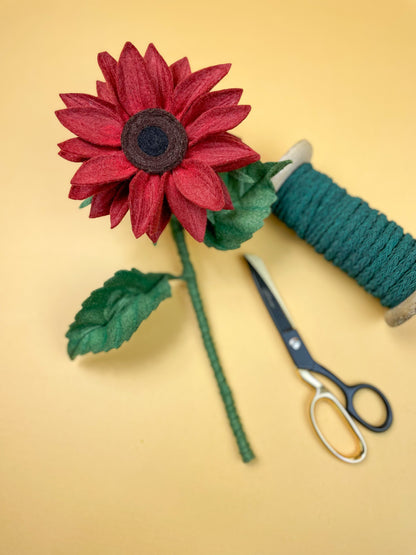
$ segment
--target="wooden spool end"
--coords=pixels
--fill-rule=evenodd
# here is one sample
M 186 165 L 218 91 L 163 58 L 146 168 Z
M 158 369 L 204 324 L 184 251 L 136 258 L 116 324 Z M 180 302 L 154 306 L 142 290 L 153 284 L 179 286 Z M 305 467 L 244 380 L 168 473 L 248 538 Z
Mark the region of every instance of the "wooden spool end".
M 394 327 L 399 325 L 410 319 L 410 318 L 416 314 L 416 290 L 410 296 L 395 307 L 391 309 L 389 309 L 385 316 L 385 320 L 387 324 Z

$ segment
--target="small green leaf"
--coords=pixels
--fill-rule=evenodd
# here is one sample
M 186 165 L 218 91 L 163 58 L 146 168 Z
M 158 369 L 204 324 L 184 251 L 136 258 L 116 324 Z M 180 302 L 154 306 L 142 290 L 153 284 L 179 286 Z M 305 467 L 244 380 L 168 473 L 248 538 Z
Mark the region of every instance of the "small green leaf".
M 270 213 L 272 204 L 277 200 L 271 178 L 284 168 L 290 161 L 263 163 L 259 161 L 235 171 L 220 174 L 230 194 L 234 206 L 234 210 L 224 210 L 216 212 L 207 210 L 208 220 L 204 242 L 207 246 L 214 247 L 220 250 L 227 250 L 239 248 L 241 244 L 251 238 L 254 233 L 263 226 L 264 220 Z
M 90 352 L 96 353 L 120 347 L 121 344 L 129 339 L 143 321 L 157 308 L 161 301 L 171 296 L 171 289 L 168 279 L 175 279 L 173 275 L 160 273 L 151 273 L 145 274 L 135 269 L 119 271 L 100 288 L 93 291 L 83 303 L 82 308 L 77 314 L 66 335 L 69 340 L 68 347 L 68 354 L 72 360 L 78 355 Z
M 79 209 L 81 209 L 90 205 L 92 201 L 93 196 L 91 196 L 82 201 L 82 202 L 79 207 Z

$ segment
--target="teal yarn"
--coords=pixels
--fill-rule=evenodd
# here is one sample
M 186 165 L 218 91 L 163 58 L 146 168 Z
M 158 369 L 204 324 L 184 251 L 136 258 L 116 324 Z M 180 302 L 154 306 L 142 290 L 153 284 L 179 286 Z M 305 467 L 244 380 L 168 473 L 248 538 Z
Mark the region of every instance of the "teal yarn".
M 176 218 L 172 216 L 171 223 L 172 233 L 177 246 L 178 251 L 183 267 L 183 273 L 181 277 L 187 284 L 189 292 L 196 316 L 203 341 L 224 405 L 226 413 L 242 459 L 246 464 L 256 457 L 255 456 L 248 441 L 236 408 L 232 392 L 228 384 L 225 376 L 217 353 L 203 305 L 197 282 L 195 271 L 189 256 L 189 252 L 186 245 L 183 228 Z
M 277 194 L 278 199 L 273 206 L 273 213 L 283 221 L 327 259 L 357 281 L 369 293 L 380 300 L 382 305 L 391 308 L 396 306 L 412 294 L 416 289 L 416 240 L 393 221 L 389 221 L 385 215 L 372 208 L 362 198 L 350 196 L 347 191 L 334 183 L 331 178 L 313 169 L 311 164 L 305 163 L 295 170 L 282 185 Z

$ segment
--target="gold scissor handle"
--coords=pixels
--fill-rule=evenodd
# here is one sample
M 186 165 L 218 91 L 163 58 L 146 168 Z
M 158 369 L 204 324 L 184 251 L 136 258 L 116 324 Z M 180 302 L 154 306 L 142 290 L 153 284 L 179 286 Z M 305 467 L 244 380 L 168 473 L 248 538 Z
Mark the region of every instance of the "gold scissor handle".
M 299 372 L 303 380 L 315 388 L 316 392 L 311 402 L 310 409 L 310 415 L 313 426 L 318 436 L 322 442 L 331 453 L 341 461 L 352 464 L 358 463 L 363 461 L 367 454 L 367 447 L 363 437 L 355 422 L 336 396 L 331 393 L 320 381 L 307 370 L 300 369 Z M 360 448 L 359 453 L 353 456 L 345 456 L 334 448 L 325 437 L 318 425 L 315 412 L 317 403 L 323 399 L 329 401 L 339 411 L 349 427 L 352 433 L 358 441 Z

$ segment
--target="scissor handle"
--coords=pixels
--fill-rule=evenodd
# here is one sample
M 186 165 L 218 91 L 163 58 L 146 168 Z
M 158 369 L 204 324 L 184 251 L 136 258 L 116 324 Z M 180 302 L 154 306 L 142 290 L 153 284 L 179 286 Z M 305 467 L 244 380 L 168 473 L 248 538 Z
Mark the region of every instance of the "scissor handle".
M 383 393 L 373 385 L 365 383 L 361 383 L 350 386 L 344 384 L 342 389 L 346 398 L 346 409 L 352 417 L 353 417 L 361 424 L 368 429 L 374 432 L 384 432 L 392 425 L 393 415 L 391 407 L 389 402 Z M 376 426 L 363 419 L 354 407 L 354 398 L 357 392 L 363 390 L 369 390 L 374 392 L 381 400 L 384 405 L 386 412 L 385 421 L 380 425 Z
M 364 439 L 360 431 L 348 412 L 335 395 L 334 395 L 321 384 L 321 385 L 316 388 L 316 393 L 312 400 L 310 407 L 310 415 L 313 426 L 318 436 L 322 442 L 333 455 L 342 461 L 345 462 L 354 464 L 363 461 L 367 454 L 367 447 Z M 346 422 L 355 437 L 358 441 L 360 448 L 359 453 L 353 456 L 346 456 L 335 449 L 325 437 L 318 425 L 315 413 L 317 403 L 323 399 L 331 402 L 340 413 Z
M 318 373 L 328 378 L 340 388 L 344 394 L 346 402 L 346 409 L 349 414 L 365 427 L 371 431 L 376 432 L 384 432 L 391 426 L 393 419 L 393 413 L 389 402 L 384 394 L 379 389 L 372 385 L 367 383 L 361 383 L 350 386 L 346 384 L 331 372 L 325 368 L 314 362 L 309 370 Z M 357 392 L 363 390 L 368 390 L 372 391 L 381 399 L 386 411 L 386 416 L 384 421 L 381 425 L 375 426 L 360 416 L 354 406 L 354 398 Z

